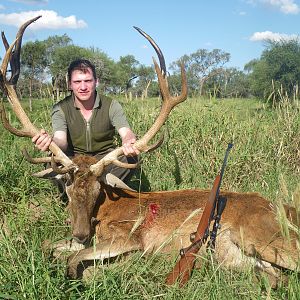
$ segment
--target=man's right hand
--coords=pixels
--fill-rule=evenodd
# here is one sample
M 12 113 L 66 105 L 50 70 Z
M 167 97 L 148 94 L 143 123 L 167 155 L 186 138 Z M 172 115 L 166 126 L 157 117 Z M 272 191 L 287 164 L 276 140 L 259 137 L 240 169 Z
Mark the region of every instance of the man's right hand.
M 32 139 L 32 141 L 35 145 L 35 147 L 42 151 L 47 151 L 49 150 L 49 146 L 52 140 L 52 137 L 43 129 L 41 129 L 39 134 L 36 134 Z

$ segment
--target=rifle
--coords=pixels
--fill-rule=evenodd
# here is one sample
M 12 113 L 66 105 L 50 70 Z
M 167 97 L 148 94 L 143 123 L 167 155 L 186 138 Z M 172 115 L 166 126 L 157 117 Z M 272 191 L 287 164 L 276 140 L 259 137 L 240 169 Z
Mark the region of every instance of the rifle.
M 233 144 L 229 142 L 226 152 L 220 174 L 217 175 L 214 181 L 212 189 L 209 195 L 209 197 L 199 223 L 196 232 L 191 234 L 191 240 L 192 244 L 186 248 L 180 250 L 180 260 L 176 264 L 173 269 L 168 275 L 166 280 L 166 284 L 171 285 L 175 283 L 178 279 L 181 287 L 187 282 L 191 275 L 192 270 L 193 270 L 196 258 L 196 255 L 200 249 L 203 243 L 205 243 L 210 233 L 209 229 L 211 221 L 215 219 L 212 232 L 211 233 L 210 248 L 214 249 L 215 245 L 215 241 L 217 230 L 220 226 L 219 223 L 221 216 L 226 204 L 226 197 L 219 197 L 220 187 L 227 161 L 230 150 L 233 146 Z M 217 212 L 215 217 L 216 206 L 217 208 Z

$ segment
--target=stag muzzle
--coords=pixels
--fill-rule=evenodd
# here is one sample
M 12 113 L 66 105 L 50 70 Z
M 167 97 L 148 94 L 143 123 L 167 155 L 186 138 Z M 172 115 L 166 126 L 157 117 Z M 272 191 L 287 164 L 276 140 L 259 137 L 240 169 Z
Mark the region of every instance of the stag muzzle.
M 91 219 L 86 216 L 87 217 L 83 217 L 81 214 L 80 218 L 76 218 L 73 223 L 72 226 L 73 230 L 72 231 L 72 236 L 75 241 L 79 243 L 83 244 L 87 243 L 90 239 L 92 231 L 92 224 Z
M 92 235 L 92 231 L 93 231 L 95 226 L 100 222 L 100 221 L 96 219 L 98 218 L 92 217 L 90 221 L 90 222 L 89 226 L 80 226 L 79 222 L 77 222 L 76 226 L 73 226 L 74 229 L 72 233 L 72 236 L 75 241 L 81 244 L 85 244 L 85 243 L 89 242 L 90 239 Z

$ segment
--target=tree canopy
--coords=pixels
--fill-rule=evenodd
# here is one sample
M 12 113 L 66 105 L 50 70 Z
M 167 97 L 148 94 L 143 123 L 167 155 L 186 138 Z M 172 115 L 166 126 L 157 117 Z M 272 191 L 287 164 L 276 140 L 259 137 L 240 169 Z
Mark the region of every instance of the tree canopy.
M 294 39 L 286 41 L 282 40 L 278 41 L 268 41 L 266 44 L 266 48 L 261 55 L 260 59 L 249 62 L 245 67 L 246 70 L 250 71 L 249 78 L 252 93 L 256 96 L 266 99 L 272 97 L 273 100 L 279 101 L 283 96 L 293 97 L 298 89 L 300 77 L 300 46 L 299 41 Z
M 170 64 L 169 69 L 172 73 L 168 74 L 170 90 L 175 93 L 179 93 L 181 88 L 180 71 L 181 64 L 184 65 L 187 75 L 190 96 L 206 96 L 219 98 L 255 96 L 266 100 L 270 99 L 278 101 L 283 97 L 298 98 L 298 85 L 300 78 L 300 45 L 299 40 L 267 41 L 260 58 L 253 59 L 246 64 L 243 71 L 233 67 L 227 68 L 226 64 L 230 61 L 230 54 L 220 49 L 214 49 L 210 51 L 206 49 L 199 49 L 193 53 L 184 55 Z M 90 47 L 88 48 L 74 45 L 71 38 L 65 34 L 61 36 L 51 36 L 43 41 L 28 42 L 23 44 L 21 56 L 22 75 L 19 84 L 22 88 L 22 94 L 31 96 L 33 91 L 41 91 L 43 86 L 49 90 L 49 84 L 67 90 L 66 79 L 67 68 L 73 59 L 84 58 L 91 60 L 95 65 L 100 84 L 99 89 L 105 93 L 122 94 L 126 96 L 130 94 L 139 97 L 157 96 L 159 91 L 153 66 L 146 66 L 142 64 L 131 54 L 122 56 L 116 62 L 100 49 Z

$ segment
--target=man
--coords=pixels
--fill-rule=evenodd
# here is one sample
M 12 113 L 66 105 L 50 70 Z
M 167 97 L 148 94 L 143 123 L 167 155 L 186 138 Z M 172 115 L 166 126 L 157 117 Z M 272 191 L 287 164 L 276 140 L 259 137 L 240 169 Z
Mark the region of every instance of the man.
M 118 102 L 98 93 L 96 89 L 98 82 L 96 75 L 95 67 L 90 61 L 83 59 L 79 59 L 72 62 L 68 69 L 68 80 L 69 88 L 72 92 L 71 95 L 54 105 L 52 113 L 52 125 L 54 134 L 52 138 L 44 129 L 31 139 L 37 148 L 43 151 L 47 151 L 52 140 L 69 156 L 73 156 L 77 154 L 83 154 L 94 155 L 99 159 L 109 152 L 114 148 L 114 136 L 116 129 L 121 137 L 123 150 L 126 157 L 121 158 L 125 162 L 136 162 L 139 152 L 133 145 L 137 138 L 130 128 L 121 106 Z M 108 171 L 124 181 L 128 181 L 131 174 L 129 170 L 110 165 Z M 105 181 L 105 175 L 101 178 Z

